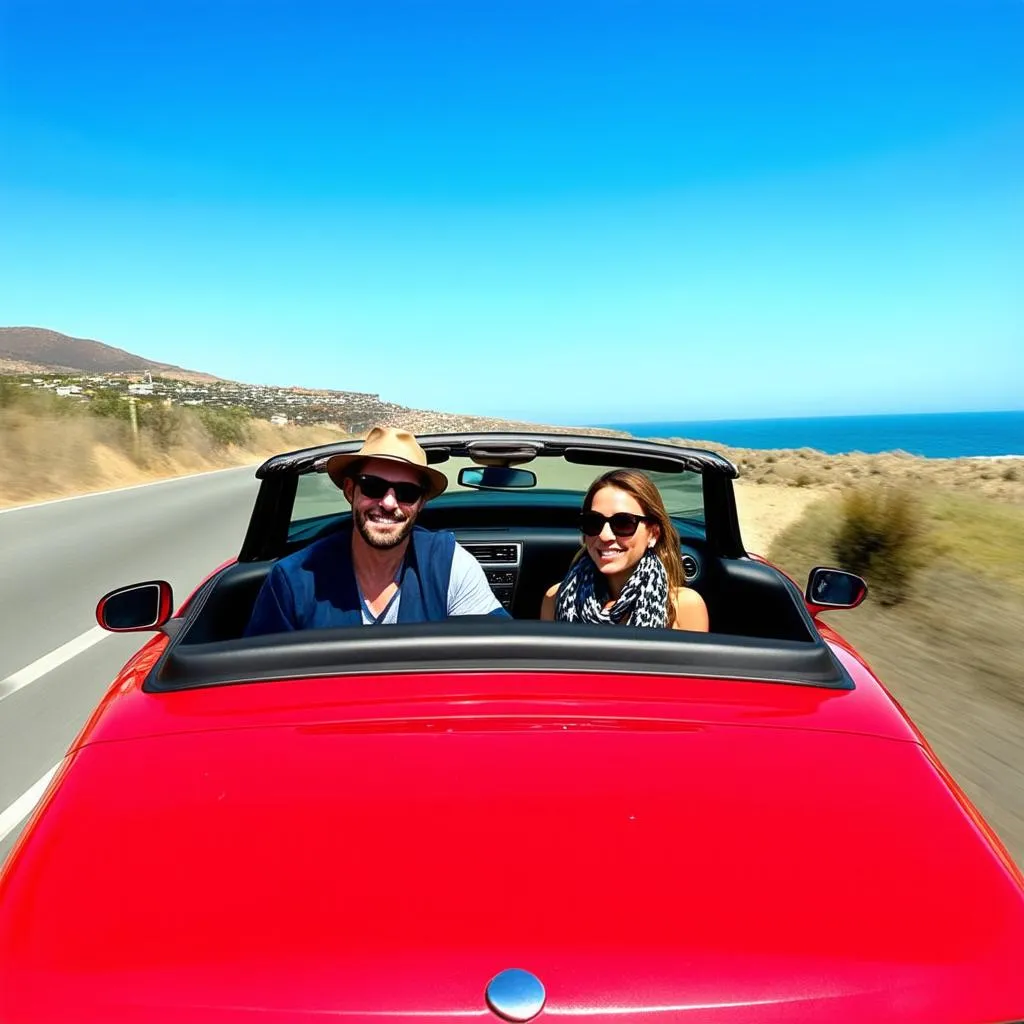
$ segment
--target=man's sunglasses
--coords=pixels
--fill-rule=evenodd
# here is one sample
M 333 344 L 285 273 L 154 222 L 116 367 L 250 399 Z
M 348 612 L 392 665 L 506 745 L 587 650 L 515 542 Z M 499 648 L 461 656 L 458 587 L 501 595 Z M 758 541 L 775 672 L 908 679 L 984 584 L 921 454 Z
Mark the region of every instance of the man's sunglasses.
M 363 474 L 355 478 L 360 490 L 364 496 L 373 500 L 383 499 L 389 491 L 393 489 L 396 501 L 402 504 L 413 504 L 420 500 L 426 492 L 426 488 L 421 485 L 410 482 L 396 482 L 375 475 Z
M 592 537 L 599 536 L 603 530 L 606 523 L 610 524 L 613 534 L 617 537 L 630 537 L 635 534 L 641 522 L 650 523 L 655 521 L 651 517 L 621 512 L 608 517 L 594 511 L 581 513 L 579 523 L 581 531 L 585 536 Z

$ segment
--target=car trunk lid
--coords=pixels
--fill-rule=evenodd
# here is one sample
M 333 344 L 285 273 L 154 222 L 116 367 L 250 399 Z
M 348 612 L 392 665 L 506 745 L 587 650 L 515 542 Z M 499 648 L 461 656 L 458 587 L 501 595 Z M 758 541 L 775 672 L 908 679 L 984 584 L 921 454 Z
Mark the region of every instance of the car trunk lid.
M 51 1007 L 53 1019 L 124 1021 L 263 1021 L 487 1016 L 484 987 L 503 968 L 528 968 L 547 986 L 545 1016 L 581 1014 L 619 1020 L 667 1014 L 693 1020 L 756 1021 L 863 1019 L 942 1022 L 971 995 L 980 1019 L 997 1019 L 1023 991 L 1017 979 L 1024 918 L 1018 883 L 950 790 L 925 749 L 911 739 L 802 727 L 795 709 L 770 715 L 693 711 L 687 716 L 589 709 L 583 702 L 548 709 L 466 698 L 453 705 L 426 700 L 355 717 L 328 710 L 286 724 L 268 725 L 268 711 L 238 727 L 178 705 L 189 728 L 85 745 L 0 887 L 0 971 L 13 1007 Z

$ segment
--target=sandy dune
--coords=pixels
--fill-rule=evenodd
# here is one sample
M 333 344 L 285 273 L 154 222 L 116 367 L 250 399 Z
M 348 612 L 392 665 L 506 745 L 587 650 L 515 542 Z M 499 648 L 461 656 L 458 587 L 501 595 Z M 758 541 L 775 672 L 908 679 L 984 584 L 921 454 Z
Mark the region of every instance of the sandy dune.
M 819 499 L 824 492 L 815 488 L 794 488 L 782 485 L 756 484 L 740 479 L 734 484 L 742 538 L 748 551 L 765 556 L 775 536 L 792 523 L 799 519 L 808 505 Z

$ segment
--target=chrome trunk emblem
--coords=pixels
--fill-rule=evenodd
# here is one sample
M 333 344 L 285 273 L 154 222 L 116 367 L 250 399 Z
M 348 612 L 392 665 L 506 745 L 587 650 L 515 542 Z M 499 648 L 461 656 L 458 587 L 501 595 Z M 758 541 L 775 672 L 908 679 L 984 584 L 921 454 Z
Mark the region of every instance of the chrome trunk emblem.
M 546 996 L 544 986 L 537 977 L 528 971 L 512 968 L 501 972 L 491 979 L 486 988 L 486 1000 L 490 1009 L 501 1018 L 514 1022 L 527 1022 L 538 1014 L 543 1007 Z

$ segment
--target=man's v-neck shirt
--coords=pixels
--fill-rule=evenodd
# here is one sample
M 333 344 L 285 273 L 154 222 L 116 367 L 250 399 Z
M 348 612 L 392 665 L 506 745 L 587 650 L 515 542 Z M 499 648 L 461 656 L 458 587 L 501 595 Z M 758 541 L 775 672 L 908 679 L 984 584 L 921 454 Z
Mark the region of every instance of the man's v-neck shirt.
M 490 614 L 501 606 L 487 582 L 486 577 L 476 559 L 461 545 L 455 544 L 447 594 L 447 612 L 448 616 Z M 399 584 L 395 593 L 379 615 L 374 615 L 358 585 L 363 625 L 383 625 L 397 623 L 401 593 L 401 567 L 395 581 Z

